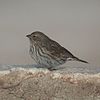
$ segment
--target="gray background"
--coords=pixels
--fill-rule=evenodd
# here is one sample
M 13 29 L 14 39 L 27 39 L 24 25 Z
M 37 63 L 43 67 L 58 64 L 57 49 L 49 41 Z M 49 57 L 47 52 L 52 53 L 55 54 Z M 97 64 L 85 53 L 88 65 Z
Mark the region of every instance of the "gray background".
M 61 45 L 65 47 L 75 55 L 80 58 L 86 60 L 92 64 L 95 65 L 99 66 L 100 64 L 100 0 L 0 0 L 0 64 L 32 64 L 33 62 L 28 53 L 29 45 L 29 41 L 25 36 L 30 33 L 38 30 L 43 32 L 50 37 L 55 40 L 59 42 Z

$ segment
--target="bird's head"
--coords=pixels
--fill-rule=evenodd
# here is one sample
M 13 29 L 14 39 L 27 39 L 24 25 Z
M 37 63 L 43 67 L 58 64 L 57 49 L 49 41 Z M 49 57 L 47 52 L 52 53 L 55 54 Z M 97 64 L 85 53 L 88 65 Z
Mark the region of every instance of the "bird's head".
M 40 45 L 48 41 L 49 39 L 44 33 L 37 31 L 34 32 L 28 35 L 25 36 L 28 37 L 30 41 L 32 44 L 36 44 Z

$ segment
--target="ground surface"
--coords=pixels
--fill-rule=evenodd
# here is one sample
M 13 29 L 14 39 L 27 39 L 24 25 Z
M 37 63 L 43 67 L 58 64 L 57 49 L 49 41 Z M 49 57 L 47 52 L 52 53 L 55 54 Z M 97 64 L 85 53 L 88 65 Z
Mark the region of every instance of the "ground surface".
M 87 67 L 84 65 L 86 67 L 72 67 L 55 71 L 49 71 L 46 69 L 32 68 L 31 69 L 32 65 L 10 65 L 1 65 L 0 70 L 1 68 L 0 75 L 0 100 L 100 100 L 100 77 L 99 68 L 98 66 L 98 70 L 92 67 Z

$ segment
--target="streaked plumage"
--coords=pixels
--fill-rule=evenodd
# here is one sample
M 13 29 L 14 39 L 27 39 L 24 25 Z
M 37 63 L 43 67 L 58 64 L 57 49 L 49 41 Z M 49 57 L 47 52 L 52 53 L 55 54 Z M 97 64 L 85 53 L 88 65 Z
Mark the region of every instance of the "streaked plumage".
M 55 68 L 55 67 L 63 64 L 67 61 L 74 60 L 86 63 L 89 63 L 85 61 L 84 61 L 80 59 L 79 59 L 73 55 L 73 54 L 63 47 L 58 43 L 55 41 L 46 36 L 44 33 L 38 31 L 34 32 L 29 35 L 26 36 L 29 38 L 30 42 L 30 51 L 29 51 L 31 56 L 35 61 L 37 64 L 38 64 L 42 67 L 47 67 L 45 68 L 51 69 Z

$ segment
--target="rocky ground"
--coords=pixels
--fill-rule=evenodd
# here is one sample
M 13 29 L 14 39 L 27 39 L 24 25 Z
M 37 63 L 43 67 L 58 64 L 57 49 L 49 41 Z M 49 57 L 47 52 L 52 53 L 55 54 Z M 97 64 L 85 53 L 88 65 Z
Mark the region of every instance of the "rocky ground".
M 6 70 L 0 71 L 0 100 L 100 100 L 100 73 L 83 73 L 79 72 L 73 73 L 74 72 L 70 73 L 69 72 L 65 73 L 66 72 L 65 70 L 61 71 L 62 70 L 53 71 L 49 71 L 46 69 L 32 68 L 34 69 L 16 68 L 11 68 L 11 70 Z

